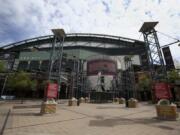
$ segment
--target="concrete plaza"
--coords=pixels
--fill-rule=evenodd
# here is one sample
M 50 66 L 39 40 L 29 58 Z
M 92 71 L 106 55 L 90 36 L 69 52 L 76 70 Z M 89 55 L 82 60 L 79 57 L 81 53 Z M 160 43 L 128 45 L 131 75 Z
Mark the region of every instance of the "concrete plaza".
M 57 109 L 57 113 L 55 114 L 40 115 L 40 102 L 34 102 L 30 101 L 23 104 L 13 104 L 13 108 L 7 123 L 4 135 L 162 135 L 180 135 L 180 120 L 174 121 L 165 121 L 156 119 L 156 114 L 154 105 L 151 105 L 147 103 L 140 103 L 138 108 L 126 108 L 122 105 L 113 103 L 103 104 L 90 104 L 84 103 L 79 106 L 71 107 L 67 106 L 67 101 L 62 101 L 58 104 Z

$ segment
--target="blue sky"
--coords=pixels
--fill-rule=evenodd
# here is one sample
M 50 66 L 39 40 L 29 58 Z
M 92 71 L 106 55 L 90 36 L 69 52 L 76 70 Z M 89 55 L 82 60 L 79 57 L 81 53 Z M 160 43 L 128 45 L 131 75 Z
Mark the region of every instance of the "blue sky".
M 0 0 L 0 46 L 17 41 L 22 40 L 29 38 L 51 34 L 51 28 L 64 28 L 67 34 L 73 32 L 82 33 L 94 33 L 115 35 L 120 36 L 143 40 L 143 38 L 139 32 L 138 32 L 140 28 L 144 21 L 160 21 L 156 28 L 156 30 L 169 35 L 177 39 L 180 39 L 180 0 Z M 176 45 L 171 46 L 172 53 L 174 58 L 180 60 L 180 48 Z M 175 40 L 166 37 L 161 34 L 158 34 L 161 45 L 163 45 L 175 41 Z

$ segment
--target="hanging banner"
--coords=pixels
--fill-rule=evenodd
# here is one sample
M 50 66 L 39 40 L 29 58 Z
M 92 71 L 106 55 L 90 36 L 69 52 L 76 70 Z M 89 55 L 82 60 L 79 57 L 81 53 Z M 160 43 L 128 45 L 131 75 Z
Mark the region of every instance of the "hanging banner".
M 157 100 L 162 99 L 170 99 L 171 97 L 171 93 L 170 88 L 168 83 L 162 83 L 164 82 L 160 83 L 155 83 L 154 88 L 155 92 L 155 96 Z
M 58 90 L 58 84 L 56 83 L 49 83 L 47 84 L 46 93 L 46 97 L 49 98 L 57 98 Z

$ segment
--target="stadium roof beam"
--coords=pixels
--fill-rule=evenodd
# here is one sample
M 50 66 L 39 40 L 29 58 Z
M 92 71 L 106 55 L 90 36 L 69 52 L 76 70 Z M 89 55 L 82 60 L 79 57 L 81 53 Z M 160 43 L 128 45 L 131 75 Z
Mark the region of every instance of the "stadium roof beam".
M 144 42 L 137 40 L 126 38 L 115 36 L 105 35 L 95 34 L 77 33 L 72 33 L 70 34 L 66 34 L 66 42 L 76 42 L 78 41 L 91 42 L 108 43 L 116 45 L 118 48 L 118 46 L 122 46 L 127 47 L 127 48 L 144 46 Z M 38 45 L 39 47 L 43 44 L 52 43 L 53 39 L 53 35 L 47 35 L 49 36 L 45 36 L 29 39 L 14 43 L 0 47 L 5 51 L 17 51 L 22 50 L 28 47 L 35 46 L 37 47 Z

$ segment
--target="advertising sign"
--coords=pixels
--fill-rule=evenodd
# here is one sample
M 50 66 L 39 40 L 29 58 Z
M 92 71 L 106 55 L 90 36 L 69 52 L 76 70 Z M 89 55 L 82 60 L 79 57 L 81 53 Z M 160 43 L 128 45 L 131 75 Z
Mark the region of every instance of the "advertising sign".
M 117 70 L 117 66 L 116 62 L 111 60 L 107 60 L 103 59 L 104 60 L 98 59 L 100 60 L 92 60 L 87 62 L 87 74 L 90 75 L 96 75 L 100 72 L 104 75 L 112 75 L 116 74 Z
M 47 86 L 46 93 L 46 97 L 49 98 L 56 98 L 57 97 L 58 89 L 58 84 L 56 83 L 48 83 Z
M 170 99 L 171 98 L 171 94 L 169 84 L 165 83 L 155 83 L 155 88 L 154 86 L 156 99 Z

